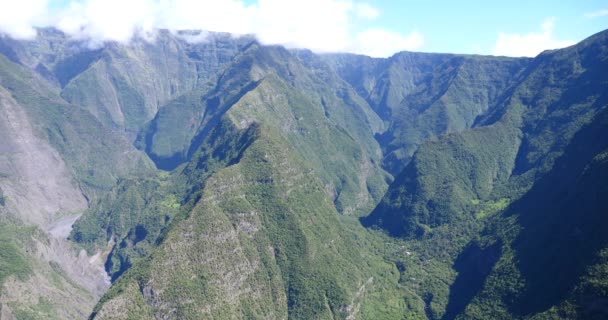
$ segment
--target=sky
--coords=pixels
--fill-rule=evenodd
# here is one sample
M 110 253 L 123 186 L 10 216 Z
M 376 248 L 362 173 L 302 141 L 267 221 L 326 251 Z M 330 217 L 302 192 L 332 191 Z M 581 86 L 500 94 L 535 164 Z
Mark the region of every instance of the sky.
M 127 43 L 137 36 L 154 42 L 154 31 L 160 28 L 173 30 L 190 29 L 229 32 L 235 34 L 255 34 L 264 44 L 279 44 L 294 48 L 307 48 L 317 52 L 353 52 L 378 57 L 387 57 L 399 51 L 443 52 L 516 56 L 534 56 L 546 49 L 554 49 L 569 46 L 597 32 L 608 29 L 608 0 L 528 0 L 492 1 L 462 0 L 458 1 L 360 0 L 0 0 L 0 34 L 19 39 L 32 39 L 36 37 L 36 27 L 54 26 L 76 39 L 87 41 L 92 47 L 111 41 Z

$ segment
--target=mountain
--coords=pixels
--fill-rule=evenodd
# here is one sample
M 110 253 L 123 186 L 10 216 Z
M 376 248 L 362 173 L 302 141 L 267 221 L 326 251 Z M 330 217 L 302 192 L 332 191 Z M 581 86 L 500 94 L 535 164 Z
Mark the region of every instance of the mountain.
M 604 35 L 600 34 L 574 47 L 552 52 L 543 53 L 533 60 L 497 107 L 479 118 L 472 129 L 460 133 L 445 135 L 435 141 L 429 141 L 419 149 L 412 161 L 395 180 L 383 202 L 368 219 L 369 224 L 382 220 L 393 234 L 413 235 L 462 217 L 466 219 L 485 210 L 480 202 L 508 202 L 529 189 L 539 176 L 549 171 L 576 133 L 594 118 L 606 104 L 601 70 L 606 66 L 604 48 Z M 399 223 L 393 219 L 408 219 Z
M 387 124 L 387 130 L 377 135 L 377 140 L 382 144 L 384 155 L 384 167 L 394 175 L 398 174 L 409 162 L 419 145 L 431 138 L 447 133 L 458 132 L 473 127 L 479 116 L 487 113 L 498 105 L 508 89 L 530 60 L 497 57 L 445 54 L 424 54 L 408 52 L 401 52 L 385 60 L 375 59 L 363 56 L 341 55 L 328 57 L 337 72 L 356 89 L 359 95 L 365 99 L 376 112 Z
M 2 318 L 10 318 L 10 314 L 22 318 L 37 315 L 42 317 L 75 318 L 84 317 L 109 285 L 99 256 L 88 257 L 84 252 L 74 254 L 72 245 L 65 241 L 72 223 L 87 207 L 89 202 L 112 188 L 118 177 L 153 170 L 153 164 L 143 153 L 137 152 L 125 138 L 99 122 L 88 112 L 64 100 L 57 87 L 26 65 L 25 58 L 23 63 L 15 63 L 16 55 L 0 55 L 0 106 L 3 112 L 0 127 L 4 136 L 0 164 L 2 207 L 3 253 L 2 284 L 4 288 L 2 298 Z M 15 278 L 13 274 L 22 275 Z M 66 304 L 72 307 L 63 308 Z
M 144 217 L 137 226 L 133 223 L 112 229 L 117 237 L 125 237 L 119 246 L 146 248 L 157 241 L 153 236 L 162 237 L 161 246 L 146 258 L 130 250 L 114 249 L 112 265 L 135 265 L 116 281 L 116 291 L 111 290 L 94 314 L 96 318 L 104 319 L 118 314 L 128 318 L 140 313 L 160 317 L 169 313 L 176 318 L 191 318 L 227 316 L 238 317 L 354 317 L 359 312 L 373 314 L 377 311 L 360 307 L 364 291 L 395 290 L 385 274 L 377 273 L 391 268 L 376 256 L 366 256 L 357 251 L 351 231 L 341 225 L 339 212 L 349 216 L 364 208 L 372 208 L 386 189 L 386 174 L 378 166 L 380 151 L 371 133 L 356 140 L 356 135 L 372 131 L 375 118 L 366 119 L 352 113 L 367 107 L 363 102 L 340 102 L 334 93 L 323 88 L 317 76 L 309 73 L 283 48 L 252 44 L 225 69 L 208 99 L 204 93 L 199 101 L 206 101 L 199 117 L 204 133 L 200 142 L 195 138 L 202 133 L 192 133 L 190 160 L 173 171 L 171 190 L 184 190 L 175 196 L 177 211 L 171 217 L 171 228 L 164 233 Z M 87 231 L 97 218 L 92 215 L 76 224 L 74 235 L 81 239 L 87 239 Z M 151 122 L 156 130 L 177 130 L 173 126 L 155 125 L 170 120 L 158 117 Z M 139 227 L 148 239 L 132 238 L 127 230 Z M 181 272 L 166 274 L 158 273 L 169 265 L 179 266 Z M 155 131 L 155 135 L 167 137 L 171 132 Z M 134 306 L 118 312 L 116 306 Z M 187 290 L 181 288 L 195 278 L 200 279 L 187 285 Z M 335 77 L 336 86 L 346 86 Z M 124 219 L 126 210 L 116 212 Z M 221 247 L 207 251 L 220 242 Z M 108 240 L 103 233 L 102 246 Z M 108 216 L 104 211 L 93 215 Z M 193 301 L 186 305 L 177 301 Z M 139 259 L 140 265 L 130 262 Z
M 309 51 L 262 45 L 254 37 L 214 33 L 157 31 L 154 40 L 134 39 L 130 44 L 108 43 L 95 47 L 51 29 L 39 29 L 37 39 L 27 42 L 0 37 L 0 131 L 6 139 L 0 145 L 0 314 L 2 319 L 199 319 L 203 318 L 384 319 L 554 318 L 573 319 L 607 317 L 605 203 L 607 105 L 608 30 L 568 48 L 544 52 L 534 59 L 403 52 L 386 59 L 347 54 L 315 54 Z
M 573 47 L 541 54 L 532 61 L 504 101 L 493 111 L 482 117 L 474 128 L 459 133 L 446 135 L 421 146 L 410 163 L 393 182 L 382 201 L 369 216 L 362 220 L 364 224 L 382 228 L 394 236 L 426 239 L 428 246 L 438 245 L 434 239 L 450 238 L 452 243 L 442 245 L 452 256 L 455 270 L 459 275 L 450 289 L 447 311 L 442 318 L 483 318 L 491 314 L 495 317 L 528 317 L 540 313 L 539 317 L 587 318 L 591 313 L 600 318 L 606 315 L 606 309 L 601 307 L 606 295 L 600 291 L 588 292 L 587 300 L 568 300 L 568 307 L 561 307 L 561 303 L 582 279 L 586 269 L 597 263 L 605 242 L 595 229 L 605 224 L 602 217 L 605 205 L 602 199 L 603 188 L 597 179 L 603 175 L 602 156 L 606 149 L 602 131 L 605 127 L 605 112 L 608 101 L 604 71 L 608 66 L 607 33 L 602 32 Z M 589 301 L 597 301 L 597 307 L 588 306 Z M 600 276 L 595 279 L 600 287 L 603 280 Z
M 471 296 L 471 302 L 461 314 L 461 318 L 479 317 L 490 309 L 497 316 L 515 315 L 521 317 L 533 316 L 538 319 L 550 319 L 559 317 L 593 319 L 603 318 L 607 315 L 605 291 L 607 287 L 606 280 L 606 247 L 608 240 L 603 229 L 606 223 L 606 187 L 604 182 L 608 172 L 606 159 L 608 145 L 603 137 L 608 127 L 608 114 L 605 108 L 592 121 L 577 132 L 549 172 L 535 183 L 529 192 L 509 206 L 502 217 L 484 230 L 484 235 L 479 241 L 481 248 L 492 246 L 501 254 L 490 253 L 482 249 L 482 256 L 492 254 L 497 260 L 486 276 L 484 285 Z M 469 270 L 472 261 L 463 258 L 459 268 Z

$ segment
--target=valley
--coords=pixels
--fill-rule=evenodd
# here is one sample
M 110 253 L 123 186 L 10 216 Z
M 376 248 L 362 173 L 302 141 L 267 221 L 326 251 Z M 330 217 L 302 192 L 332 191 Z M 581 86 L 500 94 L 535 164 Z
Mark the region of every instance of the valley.
M 209 32 L 205 41 L 190 41 L 197 32 L 156 30 L 154 41 L 137 38 L 126 44 L 110 42 L 94 48 L 53 28 L 41 28 L 35 41 L 0 37 L 0 194 L 0 319 L 561 319 L 600 319 L 608 316 L 607 158 L 608 148 L 608 31 L 600 32 L 571 47 L 546 51 L 532 59 L 457 54 L 401 52 L 384 59 L 352 54 L 317 54 L 307 50 L 264 45 L 253 37 Z

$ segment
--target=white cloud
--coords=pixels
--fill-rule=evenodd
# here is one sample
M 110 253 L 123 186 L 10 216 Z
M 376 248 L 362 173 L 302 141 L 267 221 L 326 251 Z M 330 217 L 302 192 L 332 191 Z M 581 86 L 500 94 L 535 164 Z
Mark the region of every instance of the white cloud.
M 608 9 L 602 9 L 604 10 L 600 10 L 593 12 L 586 13 L 584 16 L 590 19 L 599 17 L 604 16 L 608 16 Z
M 372 6 L 367 3 L 360 3 L 355 5 L 356 15 L 360 18 L 362 18 L 371 20 L 375 19 L 380 16 L 380 11 L 376 8 Z
M 126 43 L 135 35 L 140 35 L 144 36 L 152 31 L 156 23 L 156 4 L 151 0 L 131 0 L 127 1 L 115 0 L 86 0 L 82 4 L 73 2 L 61 15 L 55 25 L 61 30 L 79 39 L 84 39 L 91 40 L 94 45 L 107 40 Z
M 535 33 L 535 32 L 524 34 L 513 34 L 499 33 L 497 41 L 493 49 L 493 55 L 518 57 L 522 56 L 533 57 L 545 50 L 563 48 L 575 44 L 575 41 L 567 40 L 558 40 L 554 38 L 553 29 L 554 31 L 555 18 L 548 18 L 542 23 L 540 32 Z
M 31 26 L 41 21 L 47 10 L 46 9 L 48 5 L 47 0 L 0 0 L 0 33 L 5 34 L 17 39 L 33 39 L 36 35 L 36 30 Z
M 422 43 L 422 36 L 417 32 L 405 35 L 386 30 L 372 29 L 357 33 L 356 24 L 362 20 L 374 20 L 380 15 L 380 10 L 366 3 L 355 0 L 257 0 L 255 4 L 247 5 L 241 0 L 74 0 L 64 9 L 57 12 L 50 12 L 47 0 L 0 0 L 0 31 L 16 38 L 33 38 L 36 31 L 31 26 L 55 26 L 75 38 L 88 41 L 94 47 L 106 41 L 128 42 L 135 36 L 153 39 L 155 29 L 164 28 L 175 31 L 186 29 L 228 32 L 235 34 L 255 34 L 264 44 L 281 44 L 288 47 L 307 48 L 317 52 L 340 52 L 354 50 L 359 53 L 384 56 L 392 54 L 391 50 L 418 49 Z M 204 36 L 190 37 L 191 41 L 201 40 Z
M 229 32 L 236 34 L 240 34 L 253 33 L 251 29 L 253 24 L 256 8 L 255 6 L 246 6 L 243 2 L 235 0 L 159 0 L 157 7 L 158 22 L 156 27 L 174 30 L 193 29 L 199 30 Z
M 349 43 L 350 27 L 353 7 L 351 2 L 336 0 L 259 0 L 253 19 L 252 31 L 265 43 L 283 44 L 289 47 L 308 48 L 319 52 L 338 51 L 344 50 Z
M 357 34 L 354 46 L 350 51 L 368 55 L 375 57 L 387 57 L 395 53 L 395 52 L 407 50 L 412 51 L 420 49 L 424 44 L 424 38 L 422 34 L 417 31 L 413 31 L 406 36 L 404 36 L 398 33 L 382 29 L 368 29 Z

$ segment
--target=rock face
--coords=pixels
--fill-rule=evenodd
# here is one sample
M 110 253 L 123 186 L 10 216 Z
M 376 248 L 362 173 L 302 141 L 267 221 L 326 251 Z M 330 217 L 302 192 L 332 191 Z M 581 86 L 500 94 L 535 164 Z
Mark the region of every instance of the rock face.
M 0 38 L 0 136 L 0 215 L 0 314 L 2 318 L 69 319 L 240 319 L 326 319 L 581 318 L 606 316 L 606 284 L 605 189 L 607 81 L 608 33 L 603 32 L 569 48 L 544 53 L 533 59 L 401 52 L 386 60 L 346 54 L 328 55 L 261 45 L 253 38 L 210 33 L 205 42 L 189 42 L 193 32 L 170 33 L 159 29 L 154 42 L 137 39 L 129 44 L 108 43 L 94 51 L 54 29 L 41 29 L 35 42 Z M 571 260 L 562 248 L 576 252 Z
M 2 118 L 0 129 L 5 139 L 2 145 L 2 161 L 0 165 L 0 171 L 10 176 L 3 179 L 3 195 L 8 198 L 14 209 L 25 222 L 44 228 L 56 219 L 55 214 L 60 213 L 80 212 L 87 207 L 86 200 L 77 186 L 59 153 L 43 140 L 35 136 L 32 126 L 25 111 L 11 96 L 5 89 L 0 89 L 0 111 Z
M 3 213 L 9 214 L 2 219 L 9 225 L 30 225 L 35 234 L 24 243 L 26 259 L 41 266 L 34 267 L 28 279 L 19 279 L 9 278 L 4 284 L 0 298 L 4 315 L 3 318 L 19 317 L 29 313 L 39 304 L 46 304 L 56 312 L 48 316 L 76 318 L 85 316 L 98 298 L 109 286 L 101 259 L 90 258 L 83 251 L 79 256 L 75 256 L 73 247 L 67 240 L 72 224 L 87 206 L 87 202 L 60 154 L 47 142 L 37 136 L 23 107 L 19 105 L 7 90 L 0 88 L 0 131 L 4 139 L 1 147 L 3 156 L 0 160 L 0 171 L 3 175 L 0 184 L 4 200 Z M 64 303 L 74 308 L 63 309 L 58 307 Z
M 17 42 L 12 55 L 0 55 L 0 132 L 3 137 L 0 147 L 0 217 L 2 266 L 0 274 L 1 293 L 0 300 L 3 318 L 85 318 L 100 297 L 111 284 L 104 269 L 105 257 L 101 252 L 88 254 L 67 240 L 73 223 L 88 207 L 89 201 L 96 198 L 117 176 L 133 170 L 136 164 L 152 168 L 141 154 L 129 154 L 136 151 L 122 136 L 112 133 L 94 120 L 91 114 L 64 101 L 53 83 L 29 67 L 36 59 L 36 51 L 21 50 Z M 118 165 L 110 164 L 115 160 L 120 160 Z M 102 153 L 106 156 L 102 159 L 97 156 Z M 9 50 L 4 43 L 3 50 Z

